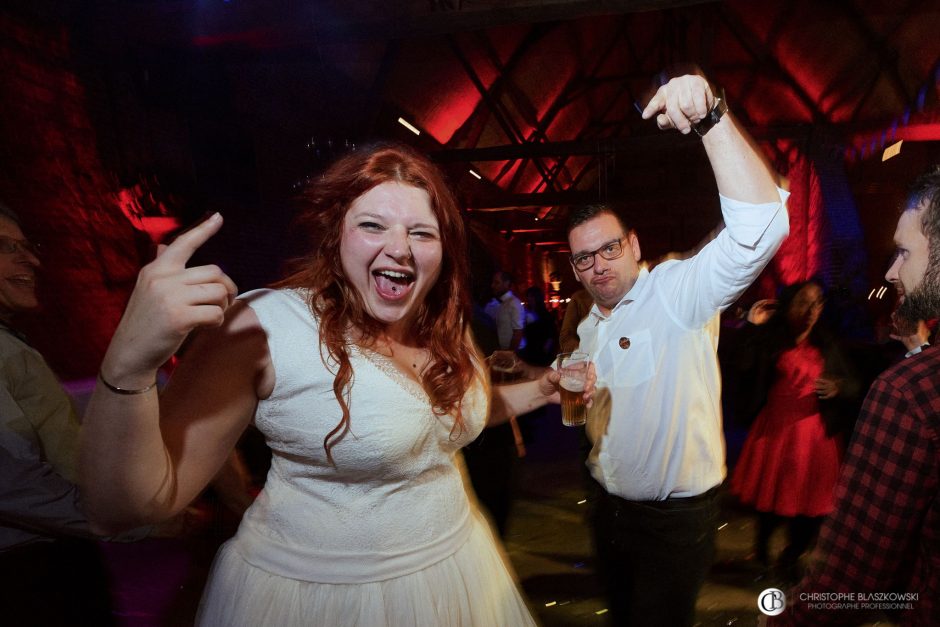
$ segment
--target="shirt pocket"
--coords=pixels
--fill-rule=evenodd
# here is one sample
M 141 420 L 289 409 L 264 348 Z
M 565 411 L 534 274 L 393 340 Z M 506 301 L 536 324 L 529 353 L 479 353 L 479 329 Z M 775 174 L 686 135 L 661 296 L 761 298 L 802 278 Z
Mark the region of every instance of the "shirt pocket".
M 599 353 L 597 365 L 599 372 L 605 373 L 603 377 L 609 388 L 635 387 L 645 383 L 653 377 L 655 370 L 651 333 L 646 329 L 631 332 L 629 336 L 621 336 L 616 334 L 606 339 L 606 344 Z

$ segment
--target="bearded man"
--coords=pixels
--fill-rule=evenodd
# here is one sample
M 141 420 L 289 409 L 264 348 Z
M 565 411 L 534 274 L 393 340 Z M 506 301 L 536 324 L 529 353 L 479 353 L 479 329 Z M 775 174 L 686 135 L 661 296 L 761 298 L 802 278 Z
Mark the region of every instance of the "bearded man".
M 863 405 L 836 491 L 835 510 L 823 525 L 809 573 L 787 597 L 789 608 L 772 624 L 801 625 L 859 624 L 881 619 L 885 615 L 899 625 L 940 625 L 940 425 L 940 347 L 929 346 L 885 371 L 873 384 Z M 893 235 L 898 251 L 885 278 L 896 287 L 900 301 L 897 316 L 908 320 L 929 319 L 940 315 L 940 165 L 914 181 Z

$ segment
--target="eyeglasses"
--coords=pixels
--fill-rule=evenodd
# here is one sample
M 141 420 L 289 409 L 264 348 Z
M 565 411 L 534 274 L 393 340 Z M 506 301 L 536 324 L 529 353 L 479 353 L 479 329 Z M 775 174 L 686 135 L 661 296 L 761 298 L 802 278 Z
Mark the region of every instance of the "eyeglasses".
M 17 239 L 4 236 L 0 236 L 0 253 L 7 254 L 14 254 L 20 251 L 24 251 L 38 258 L 41 254 L 41 250 L 39 245 L 26 240 Z
M 604 259 L 609 260 L 617 259 L 623 255 L 623 249 L 622 244 L 624 237 L 606 243 L 596 250 L 571 256 L 570 260 L 574 267 L 579 271 L 585 271 L 593 267 L 595 263 L 595 259 L 598 254 Z

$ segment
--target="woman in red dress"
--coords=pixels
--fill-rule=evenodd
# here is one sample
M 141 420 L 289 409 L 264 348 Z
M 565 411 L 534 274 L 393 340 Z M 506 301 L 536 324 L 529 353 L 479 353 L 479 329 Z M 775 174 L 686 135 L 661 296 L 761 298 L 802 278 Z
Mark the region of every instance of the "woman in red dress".
M 748 315 L 749 324 L 739 360 L 742 375 L 748 379 L 744 389 L 754 390 L 758 397 L 750 403 L 758 412 L 745 442 L 731 481 L 731 490 L 742 502 L 755 508 L 759 513 L 755 551 L 757 559 L 766 565 L 768 561 L 768 541 L 775 527 L 784 519 L 788 524 L 788 545 L 778 558 L 778 564 L 788 576 L 794 574 L 799 557 L 811 545 L 822 519 L 833 510 L 833 490 L 838 479 L 844 446 L 843 434 L 852 416 L 859 387 L 834 339 L 817 324 L 823 309 L 823 288 L 816 281 L 805 281 L 784 288 L 778 305 L 772 301 L 758 301 Z

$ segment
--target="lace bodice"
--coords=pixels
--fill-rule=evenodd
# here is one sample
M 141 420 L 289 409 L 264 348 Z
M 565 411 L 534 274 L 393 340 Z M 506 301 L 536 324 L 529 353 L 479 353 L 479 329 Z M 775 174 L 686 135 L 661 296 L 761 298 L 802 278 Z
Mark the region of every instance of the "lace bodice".
M 469 504 L 454 454 L 482 430 L 487 408 L 484 390 L 479 382 L 468 393 L 462 414 L 467 427 L 463 433 L 452 433 L 453 418 L 435 416 L 425 391 L 382 356 L 352 346 L 350 356 L 354 374 L 350 398 L 350 432 L 332 448 L 335 467 L 327 462 L 323 440 L 340 421 L 342 413 L 332 391 L 334 376 L 321 359 L 317 323 L 300 293 L 289 290 L 259 290 L 242 296 L 257 315 L 266 333 L 276 379 L 272 395 L 258 404 L 254 420 L 274 454 L 264 491 L 247 513 L 238 534 L 259 558 L 277 553 L 287 576 L 300 567 L 313 580 L 364 581 L 384 571 L 411 568 L 461 533 L 469 517 Z

